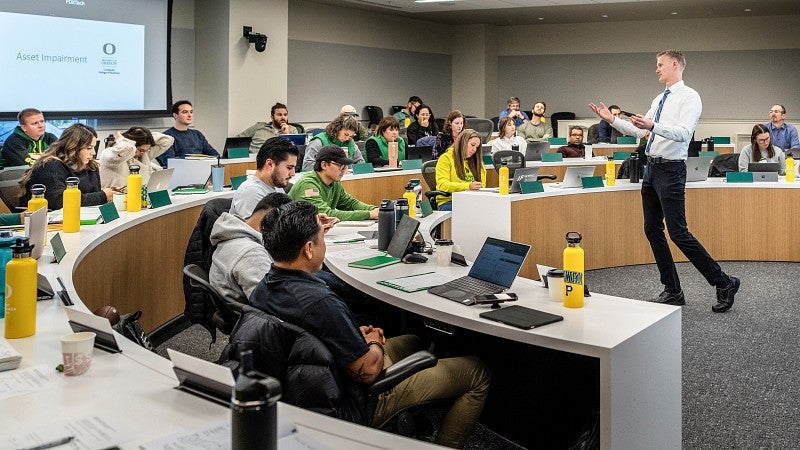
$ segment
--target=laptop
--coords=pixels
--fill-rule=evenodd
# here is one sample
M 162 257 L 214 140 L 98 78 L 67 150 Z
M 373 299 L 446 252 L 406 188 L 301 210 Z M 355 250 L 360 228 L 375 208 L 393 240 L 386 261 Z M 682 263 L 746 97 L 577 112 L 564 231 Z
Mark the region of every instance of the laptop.
M 686 181 L 689 182 L 705 181 L 708 176 L 710 166 L 713 158 L 703 157 L 688 157 L 686 161 L 686 171 L 687 169 Z
M 748 163 L 748 171 L 752 173 L 754 182 L 777 182 L 780 169 L 780 163 Z
M 168 168 L 175 169 L 169 183 L 169 188 L 172 190 L 189 187 L 198 188 L 202 188 L 206 187 L 211 179 L 211 165 L 216 163 L 216 161 L 206 160 L 191 160 L 175 158 L 170 158 L 168 161 Z
M 546 141 L 544 142 L 528 142 L 525 152 L 525 159 L 531 161 L 541 161 L 542 157 L 542 153 L 549 153 L 551 145 Z
M 429 161 L 433 159 L 432 153 L 433 147 L 431 146 L 406 146 L 406 159 L 411 160 L 419 159 L 424 162 Z
M 594 175 L 595 167 L 593 164 L 588 166 L 577 166 L 567 167 L 562 183 L 557 187 L 564 188 L 578 188 L 582 187 L 582 183 L 581 179 L 585 177 L 590 177 Z
M 174 170 L 174 168 L 167 169 L 159 170 L 153 172 L 150 176 L 147 186 L 147 192 L 151 193 L 168 189 Z
M 304 133 L 299 133 L 295 134 L 283 134 L 279 136 L 288 140 L 296 146 L 301 145 L 305 145 L 306 143 L 307 135 Z
M 529 245 L 512 242 L 488 237 L 482 247 L 467 276 L 427 289 L 432 294 L 467 305 L 474 304 L 474 295 L 481 295 L 501 293 L 509 289 L 517 276 L 530 249 Z
M 539 167 L 526 167 L 524 168 L 518 168 L 515 170 L 513 179 L 509 189 L 509 193 L 521 193 L 521 182 L 536 181 L 539 170 Z M 481 191 L 499 192 L 499 188 L 482 188 Z
M 221 157 L 227 159 L 228 157 L 228 150 L 231 148 L 244 148 L 249 149 L 253 137 L 228 137 L 226 139 Z
M 488 144 L 482 144 L 482 156 L 487 156 L 491 157 L 492 155 L 492 145 Z

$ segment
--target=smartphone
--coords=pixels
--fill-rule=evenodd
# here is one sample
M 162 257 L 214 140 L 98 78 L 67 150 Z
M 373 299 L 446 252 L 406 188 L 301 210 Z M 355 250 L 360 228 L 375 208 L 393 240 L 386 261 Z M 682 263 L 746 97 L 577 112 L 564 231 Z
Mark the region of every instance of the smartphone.
M 518 300 L 517 294 L 509 292 L 504 293 L 483 295 L 476 295 L 474 298 L 476 304 L 496 303 L 510 301 L 514 301 Z
M 621 113 L 622 114 L 629 117 L 632 117 L 636 115 L 636 113 L 633 113 L 622 110 Z

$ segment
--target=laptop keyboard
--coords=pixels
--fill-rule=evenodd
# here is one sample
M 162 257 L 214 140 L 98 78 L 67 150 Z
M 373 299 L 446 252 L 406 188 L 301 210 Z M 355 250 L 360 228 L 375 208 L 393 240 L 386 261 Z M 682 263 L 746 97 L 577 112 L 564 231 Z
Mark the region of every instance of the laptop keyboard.
M 501 292 L 506 289 L 506 287 L 475 278 L 467 277 L 462 277 L 445 284 L 448 285 L 447 286 L 478 295 L 491 294 Z

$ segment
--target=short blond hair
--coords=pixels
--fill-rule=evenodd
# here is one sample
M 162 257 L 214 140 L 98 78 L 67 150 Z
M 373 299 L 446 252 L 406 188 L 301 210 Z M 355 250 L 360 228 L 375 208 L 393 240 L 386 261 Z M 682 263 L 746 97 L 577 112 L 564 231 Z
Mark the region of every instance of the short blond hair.
M 686 60 L 684 54 L 679 50 L 675 49 L 666 50 L 658 53 L 657 57 L 666 56 L 678 62 L 679 66 L 680 66 L 681 70 L 684 70 L 686 66 Z

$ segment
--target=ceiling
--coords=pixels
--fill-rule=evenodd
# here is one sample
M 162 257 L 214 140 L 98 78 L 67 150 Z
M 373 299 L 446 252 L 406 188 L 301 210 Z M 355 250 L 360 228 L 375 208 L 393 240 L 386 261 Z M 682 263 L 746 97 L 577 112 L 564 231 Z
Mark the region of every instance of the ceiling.
M 800 14 L 800 1 L 796 0 L 442 0 L 426 3 L 418 3 L 413 0 L 311 0 L 320 3 L 349 7 L 436 22 L 455 24 L 491 24 L 501 26 L 508 25 L 607 22 L 722 17 L 737 17 Z

